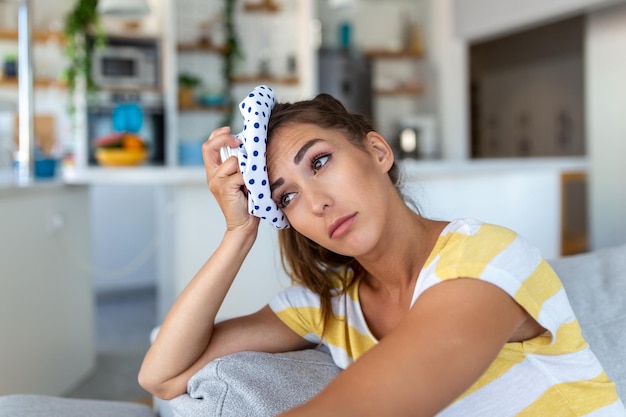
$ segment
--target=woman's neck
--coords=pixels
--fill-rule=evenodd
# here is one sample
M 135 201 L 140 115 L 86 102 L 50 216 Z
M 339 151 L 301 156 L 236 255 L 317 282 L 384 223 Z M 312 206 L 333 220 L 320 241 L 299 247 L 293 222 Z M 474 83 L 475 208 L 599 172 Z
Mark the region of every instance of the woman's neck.
M 383 236 L 377 249 L 371 253 L 357 259 L 367 272 L 364 282 L 371 290 L 398 302 L 404 302 L 407 296 L 411 296 L 418 276 L 424 264 L 432 251 L 441 232 L 447 223 L 424 218 L 415 213 L 405 206 L 406 210 L 401 210 L 393 215 L 393 220 Z

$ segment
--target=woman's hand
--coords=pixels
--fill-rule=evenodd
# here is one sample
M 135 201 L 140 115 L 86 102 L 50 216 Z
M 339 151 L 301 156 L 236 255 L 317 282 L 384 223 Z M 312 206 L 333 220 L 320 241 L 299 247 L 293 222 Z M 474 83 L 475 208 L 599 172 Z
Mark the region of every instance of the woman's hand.
M 225 146 L 236 147 L 241 143 L 230 133 L 230 127 L 222 127 L 213 131 L 208 139 L 202 146 L 203 157 L 208 185 L 224 214 L 228 231 L 240 230 L 249 230 L 254 232 L 258 229 L 259 219 L 249 214 L 247 208 L 248 204 L 245 192 L 244 180 L 239 169 L 237 158 L 230 157 L 221 162 L 220 149 Z

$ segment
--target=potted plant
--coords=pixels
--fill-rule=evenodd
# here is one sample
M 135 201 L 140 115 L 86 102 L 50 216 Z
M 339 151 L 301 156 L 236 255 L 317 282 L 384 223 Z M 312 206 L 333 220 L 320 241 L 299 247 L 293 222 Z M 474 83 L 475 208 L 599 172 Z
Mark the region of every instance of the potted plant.
M 3 62 L 3 73 L 4 77 L 9 78 L 13 78 L 17 77 L 17 55 L 12 53 L 8 53 L 4 55 Z
M 196 104 L 195 95 L 195 89 L 200 83 L 200 79 L 192 74 L 186 73 L 181 73 L 178 78 L 178 83 L 179 87 L 178 94 L 178 98 L 179 108 L 184 109 L 192 108 Z
M 226 38 L 226 42 L 223 57 L 223 76 L 225 84 L 224 91 L 228 93 L 227 101 L 229 104 L 229 109 L 226 113 L 224 119 L 221 124 L 222 126 L 231 125 L 232 120 L 234 113 L 234 109 L 232 103 L 232 79 L 235 69 L 236 61 L 242 57 L 236 30 L 234 14 L 235 14 L 236 0 L 224 0 L 224 26 Z
M 70 112 L 74 111 L 74 96 L 78 93 L 82 95 L 83 91 L 77 91 L 78 84 L 83 82 L 87 94 L 91 95 L 97 88 L 91 76 L 91 63 L 92 51 L 94 47 L 100 47 L 106 45 L 106 40 L 97 9 L 98 0 L 77 0 L 73 8 L 67 14 L 64 21 L 64 34 L 66 39 L 65 54 L 68 59 L 68 65 L 64 73 L 64 78 L 67 83 L 70 99 Z M 89 36 L 93 36 L 93 42 L 89 41 Z

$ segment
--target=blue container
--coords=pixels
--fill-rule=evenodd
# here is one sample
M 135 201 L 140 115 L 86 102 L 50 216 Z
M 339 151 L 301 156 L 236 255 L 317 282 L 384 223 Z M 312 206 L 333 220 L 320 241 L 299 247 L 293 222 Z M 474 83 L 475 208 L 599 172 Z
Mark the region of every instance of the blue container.
M 340 48 L 345 49 L 350 49 L 352 42 L 352 25 L 348 22 L 345 21 L 340 23 L 339 28 L 339 44 Z
M 183 166 L 194 166 L 203 165 L 202 148 L 202 141 L 188 141 L 179 143 L 178 154 L 179 164 Z
M 44 179 L 49 179 L 55 177 L 58 163 L 58 159 L 48 158 L 44 158 L 42 159 L 35 159 L 34 164 L 34 174 L 35 178 Z

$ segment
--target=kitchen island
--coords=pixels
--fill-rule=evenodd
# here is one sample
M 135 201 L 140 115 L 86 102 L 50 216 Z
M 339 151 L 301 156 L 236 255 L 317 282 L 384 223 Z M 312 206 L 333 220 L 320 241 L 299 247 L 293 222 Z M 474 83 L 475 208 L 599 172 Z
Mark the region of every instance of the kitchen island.
M 91 372 L 95 364 L 94 307 L 91 277 L 85 266 L 91 256 L 90 249 L 89 186 L 65 184 L 62 180 L 35 182 L 26 186 L 15 186 L 12 173 L 0 171 L 0 263 L 2 267 L 0 283 L 0 333 L 3 339 L 0 348 L 0 395 L 15 393 L 33 393 L 51 395 L 66 394 Z
M 430 217 L 445 219 L 472 217 L 511 228 L 538 246 L 547 259 L 561 255 L 562 225 L 562 180 L 564 173 L 586 173 L 588 166 L 586 158 L 539 158 L 535 159 L 510 159 L 463 161 L 403 161 L 405 191 L 418 205 L 421 213 Z M 116 201 L 115 195 L 117 187 L 150 187 L 152 201 L 142 207 L 152 207 L 154 213 L 139 212 L 136 216 L 152 216 L 154 223 L 153 235 L 148 240 L 156 243 L 155 270 L 158 288 L 158 316 L 162 318 L 174 299 L 217 246 L 225 228 L 222 214 L 206 185 L 203 167 L 174 167 L 164 168 L 143 166 L 135 168 L 92 168 L 79 171 L 65 170 L 64 181 L 69 184 L 82 184 L 111 194 L 109 200 Z M 264 305 L 275 292 L 290 284 L 281 267 L 277 246 L 277 233 L 262 221 L 257 241 L 241 270 L 219 314 L 220 319 L 253 312 Z

